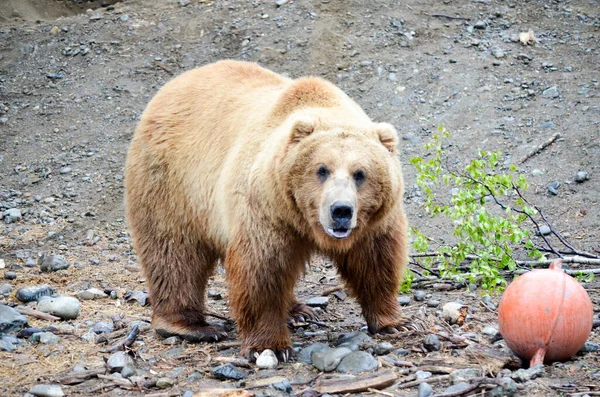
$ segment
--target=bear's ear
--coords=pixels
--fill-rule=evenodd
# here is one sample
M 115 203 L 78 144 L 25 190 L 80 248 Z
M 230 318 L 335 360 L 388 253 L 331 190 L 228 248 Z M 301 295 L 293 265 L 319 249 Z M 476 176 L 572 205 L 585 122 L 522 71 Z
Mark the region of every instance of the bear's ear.
M 375 127 L 375 131 L 378 136 L 380 141 L 386 148 L 390 152 L 394 154 L 397 152 L 398 136 L 396 129 L 390 124 L 386 123 L 377 123 Z
M 294 121 L 292 129 L 291 142 L 296 143 L 300 141 L 314 132 L 318 124 L 318 120 L 314 117 L 308 116 L 303 115 Z

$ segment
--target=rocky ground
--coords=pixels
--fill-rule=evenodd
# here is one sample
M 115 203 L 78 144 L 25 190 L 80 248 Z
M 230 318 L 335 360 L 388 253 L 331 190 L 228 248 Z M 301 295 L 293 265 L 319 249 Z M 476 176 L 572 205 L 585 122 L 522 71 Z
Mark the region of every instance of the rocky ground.
M 292 77 L 312 74 L 329 79 L 350 94 L 375 120 L 392 122 L 401 134 L 401 154 L 407 187 L 406 208 L 411 223 L 438 241 L 445 240 L 450 229 L 433 222 L 414 198 L 415 171 L 409 158 L 426 154 L 423 145 L 440 124 L 453 133 L 446 151 L 459 162 L 471 159 L 479 149 L 502 150 L 505 163 L 515 163 L 559 132 L 559 137 L 517 168 L 530 180 L 529 199 L 543 209 L 555 227 L 580 250 L 600 254 L 600 97 L 600 2 L 596 1 L 355 1 L 164 1 L 138 0 L 99 2 L 38 0 L 0 3 L 0 253 L 3 281 L 0 285 L 0 395 L 75 395 L 219 395 L 215 388 L 238 388 L 222 395 L 302 396 L 359 394 L 395 396 L 462 395 L 491 388 L 491 395 L 598 395 L 600 388 L 599 330 L 594 328 L 583 351 L 567 362 L 521 370 L 499 334 L 496 309 L 500 295 L 487 296 L 479 289 L 440 283 L 424 283 L 399 298 L 414 326 L 397 337 L 368 337 L 357 304 L 344 292 L 331 265 L 317 257 L 297 289 L 299 298 L 314 305 L 321 314 L 318 322 L 295 324 L 293 336 L 298 361 L 279 365 L 265 355 L 258 366 L 241 359 L 234 325 L 228 320 L 227 291 L 222 270 L 212 280 L 208 299 L 216 321 L 226 325 L 232 340 L 226 343 L 190 345 L 176 338 L 160 339 L 148 327 L 151 310 L 146 304 L 146 290 L 123 217 L 123 166 L 128 143 L 144 106 L 161 85 L 182 71 L 224 58 L 254 61 Z M 463 324 L 451 324 L 447 314 L 453 302 L 469 309 Z M 596 327 L 600 308 L 600 285 L 594 281 L 585 284 L 594 306 Z M 519 41 L 519 33 L 532 30 L 536 39 L 527 45 Z

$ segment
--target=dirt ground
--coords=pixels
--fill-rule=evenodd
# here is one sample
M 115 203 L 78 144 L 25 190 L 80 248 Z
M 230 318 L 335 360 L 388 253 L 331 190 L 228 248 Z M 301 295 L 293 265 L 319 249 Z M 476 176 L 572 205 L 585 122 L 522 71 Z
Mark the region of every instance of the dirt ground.
M 129 324 L 135 320 L 149 321 L 151 308 L 124 299 L 125 292 L 145 289 L 124 220 L 123 175 L 126 150 L 141 112 L 154 93 L 167 81 L 186 70 L 225 58 L 253 61 L 293 78 L 311 74 L 331 80 L 356 100 L 374 120 L 392 122 L 401 136 L 400 148 L 407 189 L 406 210 L 410 223 L 438 241 L 447 240 L 450 229 L 431 222 L 417 201 L 411 199 L 416 175 L 409 158 L 426 154 L 423 145 L 441 124 L 452 133 L 447 151 L 460 162 L 473 158 L 480 149 L 504 151 L 502 162 L 515 162 L 559 132 L 560 138 L 518 167 L 531 183 L 527 198 L 542 208 L 555 227 L 579 249 L 600 255 L 600 1 L 536 1 L 464 0 L 458 1 L 292 0 L 278 7 L 274 1 L 127 0 L 122 2 L 8 1 L 0 3 L 0 213 L 15 206 L 23 212 L 21 221 L 0 224 L 0 258 L 17 279 L 4 281 L 14 288 L 5 301 L 17 303 L 14 292 L 20 287 L 47 284 L 68 296 L 91 287 L 113 292 L 117 299 L 82 300 L 78 319 L 59 323 L 28 317 L 31 327 L 56 326 L 61 342 L 55 346 L 26 342 L 14 352 L 0 352 L 0 395 L 23 395 L 35 384 L 54 383 L 79 364 L 87 369 L 102 367 L 109 355 L 104 345 L 80 339 L 97 321 Z M 161 390 L 149 384 L 120 384 L 95 377 L 78 384 L 62 385 L 66 395 L 178 395 L 208 387 L 247 387 L 258 395 L 281 395 L 256 381 L 282 375 L 291 381 L 294 394 L 313 386 L 319 371 L 309 365 L 285 364 L 274 370 L 246 369 L 248 377 L 240 382 L 216 380 L 209 368 L 237 356 L 239 345 L 167 345 L 151 331 L 145 330 L 132 347 L 139 372 L 148 380 L 169 377 L 175 382 Z M 461 351 L 452 341 L 444 340 L 441 351 L 428 353 L 422 349 L 423 333 L 448 331 L 454 334 L 474 333 L 484 346 L 483 327 L 498 325 L 495 311 L 481 304 L 482 291 L 464 289 L 445 291 L 427 287 L 428 299 L 444 303 L 459 299 L 469 306 L 471 315 L 463 327 L 443 325 L 434 308 L 414 299 L 404 310 L 408 318 L 419 319 L 422 329 L 388 341 L 410 353 L 401 359 L 413 364 L 415 370 L 429 362 L 460 366 Z M 546 367 L 544 376 L 522 384 L 518 395 L 549 396 L 580 392 L 600 393 L 599 351 Z M 333 298 L 317 324 L 295 330 L 292 338 L 298 347 L 335 340 L 341 333 L 361 330 L 364 325 L 357 303 L 344 296 Z M 296 289 L 301 300 L 320 295 L 327 288 L 339 284 L 334 270 L 327 262 L 316 261 Z M 42 252 L 63 255 L 72 266 L 56 273 L 41 273 L 34 263 Z M 210 298 L 212 311 L 227 317 L 227 291 L 223 273 L 217 273 L 209 286 L 223 299 Z M 384 391 L 395 396 L 417 395 L 416 387 L 404 389 L 398 386 L 415 372 L 394 367 L 400 380 Z M 586 283 L 597 318 L 600 310 L 600 283 Z M 531 30 L 535 33 L 535 43 L 526 46 L 518 41 L 519 33 Z M 578 184 L 574 181 L 578 171 L 586 171 L 590 179 Z M 435 393 L 443 393 L 449 382 L 432 383 Z M 600 331 L 595 327 L 589 340 L 600 344 Z M 560 182 L 556 195 L 548 193 L 549 184 Z M 496 306 L 500 296 L 491 295 Z

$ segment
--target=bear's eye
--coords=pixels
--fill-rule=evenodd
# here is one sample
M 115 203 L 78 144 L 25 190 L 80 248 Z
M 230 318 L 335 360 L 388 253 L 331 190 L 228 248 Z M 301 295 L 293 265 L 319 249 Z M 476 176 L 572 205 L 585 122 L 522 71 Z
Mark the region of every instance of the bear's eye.
M 365 181 L 366 179 L 366 175 L 364 170 L 362 169 L 358 169 L 360 170 L 355 171 L 353 175 L 354 180 L 357 185 L 357 186 L 361 186 Z
M 320 165 L 317 170 L 317 174 L 318 178 L 321 183 L 325 182 L 329 175 L 329 171 L 327 167 L 324 165 Z

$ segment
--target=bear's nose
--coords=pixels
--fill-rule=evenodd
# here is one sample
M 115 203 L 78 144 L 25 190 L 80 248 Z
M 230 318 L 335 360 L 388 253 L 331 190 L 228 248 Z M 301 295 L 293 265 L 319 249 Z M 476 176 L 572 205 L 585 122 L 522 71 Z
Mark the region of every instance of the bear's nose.
M 353 207 L 349 203 L 345 202 L 335 202 L 330 208 L 331 216 L 332 220 L 337 223 L 341 226 L 345 226 L 351 221 L 353 214 Z

